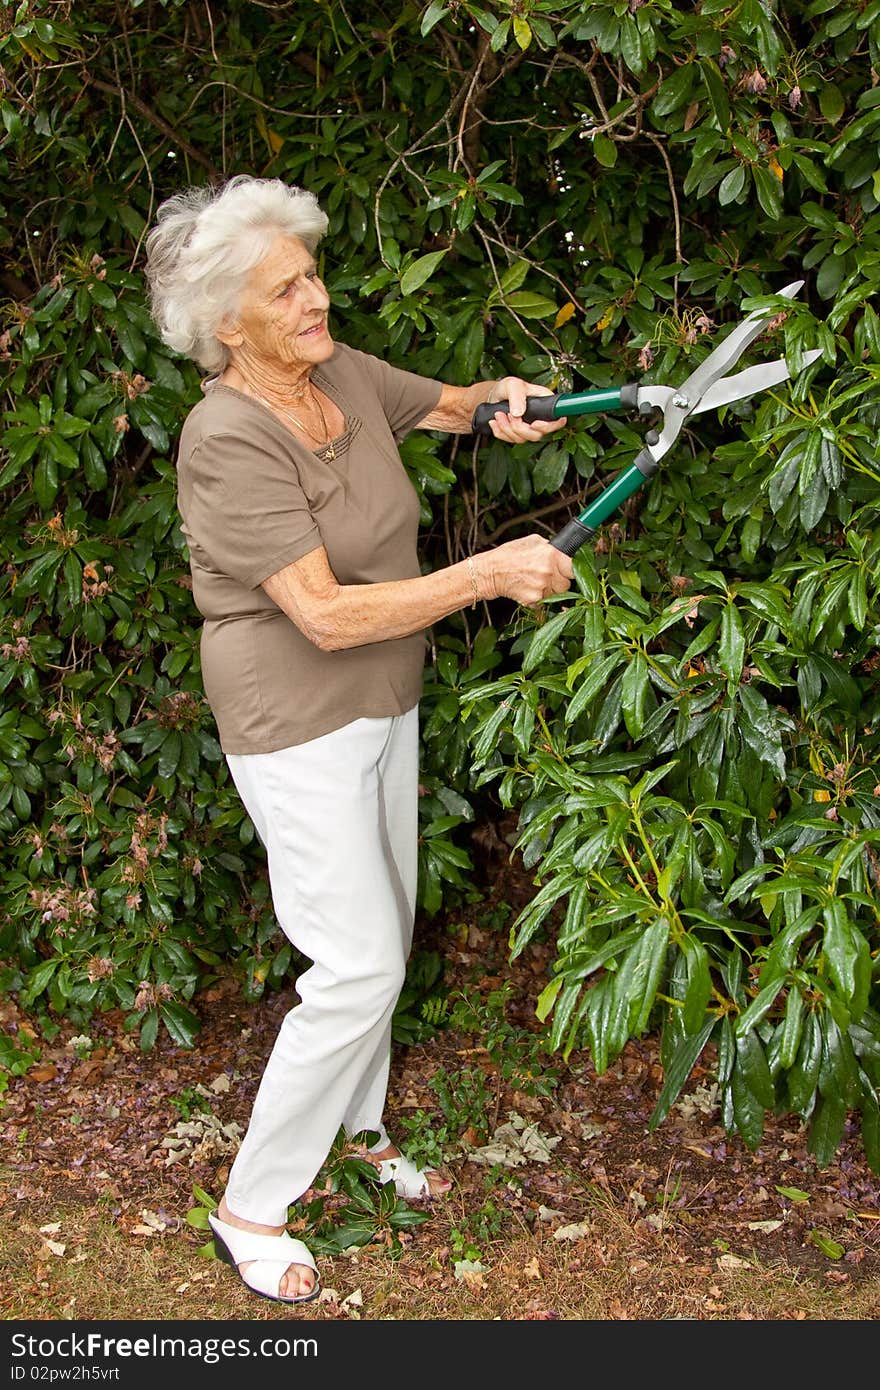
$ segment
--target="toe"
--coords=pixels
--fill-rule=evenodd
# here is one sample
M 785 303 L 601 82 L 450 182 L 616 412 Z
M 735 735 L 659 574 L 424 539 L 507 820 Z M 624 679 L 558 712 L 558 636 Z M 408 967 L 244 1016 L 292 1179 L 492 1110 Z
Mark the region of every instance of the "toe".
M 279 1291 L 282 1296 L 289 1298 L 303 1297 L 308 1295 L 314 1289 L 316 1276 L 313 1270 L 304 1265 L 292 1264 L 285 1273 L 280 1282 Z

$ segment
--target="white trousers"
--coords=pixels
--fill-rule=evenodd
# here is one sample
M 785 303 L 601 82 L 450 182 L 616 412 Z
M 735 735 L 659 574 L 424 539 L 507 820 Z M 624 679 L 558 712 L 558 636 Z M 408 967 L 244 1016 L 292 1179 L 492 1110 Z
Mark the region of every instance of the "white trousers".
M 403 984 L 412 940 L 417 868 L 418 713 L 416 707 L 402 717 L 361 719 L 309 742 L 267 754 L 226 755 L 233 780 L 267 853 L 270 886 L 276 917 L 289 940 L 313 964 L 297 979 L 298 1004 L 285 1016 L 259 1085 L 248 1128 L 230 1173 L 225 1199 L 232 1214 L 259 1224 L 283 1225 L 289 1206 L 313 1183 L 342 1125 L 350 1135 L 366 1129 L 379 1131 L 378 1149 L 389 1142 L 381 1124 L 390 1067 L 392 1015 Z

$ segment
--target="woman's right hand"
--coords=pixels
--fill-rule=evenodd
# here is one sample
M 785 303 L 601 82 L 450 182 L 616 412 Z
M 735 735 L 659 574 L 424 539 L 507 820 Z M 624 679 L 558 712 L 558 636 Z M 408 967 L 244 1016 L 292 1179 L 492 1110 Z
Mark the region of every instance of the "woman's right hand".
M 551 595 L 564 592 L 570 587 L 573 571 L 572 559 L 557 549 L 543 537 L 532 535 L 508 542 L 472 557 L 481 578 L 482 597 L 488 598 L 506 596 L 526 606 L 536 605 Z

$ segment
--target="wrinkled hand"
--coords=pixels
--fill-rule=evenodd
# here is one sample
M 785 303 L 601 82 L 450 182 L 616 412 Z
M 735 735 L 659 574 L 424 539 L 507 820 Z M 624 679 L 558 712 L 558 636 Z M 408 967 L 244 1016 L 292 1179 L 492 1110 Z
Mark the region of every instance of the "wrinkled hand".
M 554 394 L 547 386 L 528 383 L 519 378 L 511 376 L 496 382 L 487 398 L 487 402 L 508 401 L 509 413 L 503 412 L 496 415 L 489 420 L 489 427 L 495 438 L 510 444 L 540 441 L 544 436 L 566 426 L 566 417 L 551 421 L 535 421 L 529 424 L 522 419 L 528 396 Z
M 505 543 L 474 557 L 474 563 L 479 565 L 483 582 L 483 596 L 488 597 L 509 597 L 526 606 L 534 606 L 553 594 L 564 592 L 570 588 L 573 571 L 572 559 L 557 549 L 543 537 L 531 535 Z

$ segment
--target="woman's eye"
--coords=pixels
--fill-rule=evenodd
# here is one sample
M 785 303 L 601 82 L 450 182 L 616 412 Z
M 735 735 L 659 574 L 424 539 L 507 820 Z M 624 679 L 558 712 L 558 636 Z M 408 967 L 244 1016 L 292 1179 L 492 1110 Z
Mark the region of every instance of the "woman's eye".
M 288 297 L 295 291 L 298 281 L 292 281 L 281 290 L 278 295 L 279 298 Z M 301 278 L 305 280 L 312 281 L 319 279 L 318 271 L 314 270 L 309 272 L 305 272 Z

